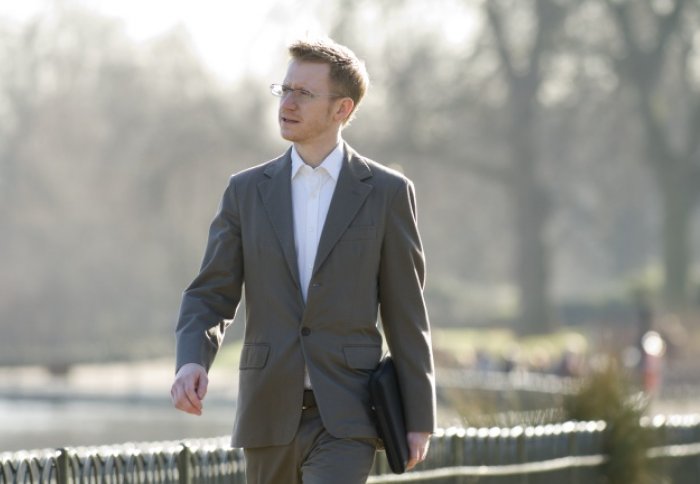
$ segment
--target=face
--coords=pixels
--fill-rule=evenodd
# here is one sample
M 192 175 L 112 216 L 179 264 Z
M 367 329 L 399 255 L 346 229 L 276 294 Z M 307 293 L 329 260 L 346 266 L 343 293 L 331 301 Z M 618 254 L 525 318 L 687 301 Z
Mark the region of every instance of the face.
M 279 108 L 279 120 L 281 136 L 285 139 L 300 145 L 324 145 L 337 142 L 338 135 L 344 118 L 343 111 L 343 100 L 329 96 L 334 91 L 329 78 L 330 66 L 323 63 L 302 62 L 295 60 L 290 63 L 283 84 L 294 89 L 303 89 L 317 96 L 306 100 L 292 93 L 281 96 Z

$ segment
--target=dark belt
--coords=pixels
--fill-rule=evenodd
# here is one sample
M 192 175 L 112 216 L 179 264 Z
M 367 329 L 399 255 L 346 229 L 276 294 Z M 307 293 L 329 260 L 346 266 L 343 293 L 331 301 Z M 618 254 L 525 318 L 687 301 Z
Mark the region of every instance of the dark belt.
M 316 407 L 316 402 L 314 394 L 315 393 L 311 390 L 304 390 L 303 396 L 302 409 L 305 410 Z

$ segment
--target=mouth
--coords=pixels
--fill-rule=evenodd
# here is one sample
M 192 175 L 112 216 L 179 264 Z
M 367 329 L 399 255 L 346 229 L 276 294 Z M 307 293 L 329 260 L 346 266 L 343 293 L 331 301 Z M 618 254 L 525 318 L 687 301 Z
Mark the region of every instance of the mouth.
M 299 120 L 297 120 L 284 116 L 280 116 L 280 122 L 283 124 L 295 124 L 299 123 Z

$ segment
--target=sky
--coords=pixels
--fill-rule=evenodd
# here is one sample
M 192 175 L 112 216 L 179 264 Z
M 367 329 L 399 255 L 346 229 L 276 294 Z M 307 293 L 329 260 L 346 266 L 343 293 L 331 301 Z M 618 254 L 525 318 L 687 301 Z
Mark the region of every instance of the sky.
M 270 18 L 279 17 L 281 8 L 287 10 L 295 5 L 294 1 L 264 0 L 240 1 L 226 0 L 22 0 L 0 2 L 0 16 L 21 21 L 51 9 L 55 4 L 83 6 L 107 16 L 121 19 L 128 34 L 137 41 L 146 41 L 179 26 L 184 26 L 189 32 L 196 50 L 209 68 L 226 80 L 234 79 L 242 69 L 265 69 L 269 67 L 263 62 L 257 63 L 250 59 L 251 46 L 255 43 L 255 53 L 265 52 L 269 49 L 279 49 L 292 39 L 305 34 L 322 34 L 322 27 L 315 13 L 299 9 L 299 15 L 282 19 L 284 22 L 270 22 Z
M 194 48 L 211 71 L 225 81 L 235 80 L 244 70 L 251 74 L 269 74 L 272 66 L 285 60 L 285 46 L 293 40 L 306 35 L 328 35 L 323 22 L 334 2 L 319 0 L 14 0 L 0 1 L 0 16 L 21 21 L 50 10 L 56 5 L 85 7 L 107 16 L 121 19 L 128 34 L 137 41 L 147 41 L 179 26 L 184 26 L 190 34 Z M 415 2 L 413 11 L 409 10 L 407 20 L 440 29 L 449 41 L 460 44 L 476 29 L 475 16 L 464 15 L 464 3 L 457 0 L 443 0 L 439 2 Z M 365 35 L 372 36 L 372 28 Z

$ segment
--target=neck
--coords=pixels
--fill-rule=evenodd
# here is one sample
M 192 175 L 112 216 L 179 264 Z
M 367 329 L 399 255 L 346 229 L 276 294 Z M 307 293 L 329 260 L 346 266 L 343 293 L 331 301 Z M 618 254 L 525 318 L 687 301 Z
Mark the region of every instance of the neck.
M 338 132 L 338 136 L 334 139 L 331 139 L 324 143 L 320 144 L 309 144 L 295 143 L 295 147 L 302 160 L 308 165 L 314 168 L 318 167 L 329 154 L 333 151 L 340 141 L 340 135 Z

